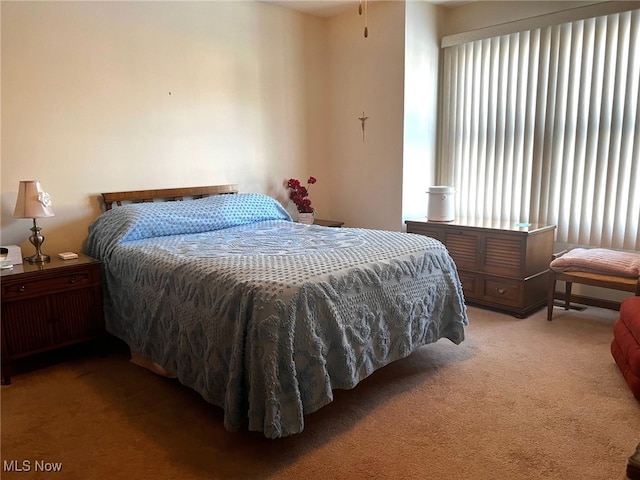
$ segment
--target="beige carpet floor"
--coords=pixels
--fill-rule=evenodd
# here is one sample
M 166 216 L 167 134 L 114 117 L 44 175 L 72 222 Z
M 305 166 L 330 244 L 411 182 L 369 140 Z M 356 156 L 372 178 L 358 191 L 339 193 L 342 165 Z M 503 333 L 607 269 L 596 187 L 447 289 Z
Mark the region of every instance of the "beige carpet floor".
M 175 381 L 161 378 L 130 363 L 126 351 L 117 350 L 104 357 L 88 353 L 71 355 L 64 361 L 16 375 L 12 385 L 1 387 L 1 433 L 2 479 L 261 479 L 488 479 L 624 480 L 626 461 L 640 440 L 640 404 L 632 397 L 608 350 L 617 313 L 591 307 L 581 312 L 557 309 L 553 322 L 547 322 L 543 310 L 524 320 L 469 306 L 470 323 L 465 341 L 458 347 L 445 339 L 420 349 L 407 358 L 379 370 L 353 390 L 336 392 L 333 403 L 306 418 L 305 432 L 276 441 L 252 432 L 227 433 L 223 428 L 221 410 L 205 403 L 197 394 Z M 61 463 L 61 472 L 35 472 L 36 468 L 50 468 Z

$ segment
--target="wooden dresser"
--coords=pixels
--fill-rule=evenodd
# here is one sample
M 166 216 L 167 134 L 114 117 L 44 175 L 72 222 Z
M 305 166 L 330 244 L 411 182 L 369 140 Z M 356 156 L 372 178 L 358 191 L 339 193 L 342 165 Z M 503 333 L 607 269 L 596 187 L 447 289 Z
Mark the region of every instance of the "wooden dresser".
M 456 264 L 467 302 L 507 311 L 518 317 L 524 317 L 545 305 L 547 301 L 549 264 L 552 258 L 555 226 L 535 225 L 521 227 L 503 222 L 477 219 L 459 219 L 449 222 L 432 222 L 425 220 L 406 220 L 407 232 L 434 237 L 445 244 Z
M 101 262 L 80 254 L 78 259 L 65 261 L 52 257 L 51 262 L 33 265 L 26 263 L 15 265 L 11 270 L 2 270 L 1 282 L 2 384 L 11 383 L 11 362 L 26 357 L 65 346 L 101 337 L 105 333 L 102 306 L 101 275 Z

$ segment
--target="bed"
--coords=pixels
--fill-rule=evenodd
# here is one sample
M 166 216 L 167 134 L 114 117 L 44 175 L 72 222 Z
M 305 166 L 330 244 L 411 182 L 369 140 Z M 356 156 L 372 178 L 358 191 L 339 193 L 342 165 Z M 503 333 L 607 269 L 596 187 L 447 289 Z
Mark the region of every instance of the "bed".
M 296 224 L 278 201 L 264 194 L 238 193 L 234 185 L 196 188 L 109 193 L 103 194 L 106 210 L 92 222 L 83 251 L 102 261 L 106 330 L 128 343 L 134 357 L 150 363 L 224 410 L 224 427 L 230 431 L 245 429 L 261 432 L 270 439 L 302 432 L 305 416 L 332 402 L 334 389 L 350 389 L 378 369 L 409 354 L 421 346 L 445 338 L 456 344 L 462 343 L 468 322 L 461 286 L 453 260 L 440 242 L 428 237 L 399 232 Z M 155 198 L 165 198 L 182 201 L 151 201 Z

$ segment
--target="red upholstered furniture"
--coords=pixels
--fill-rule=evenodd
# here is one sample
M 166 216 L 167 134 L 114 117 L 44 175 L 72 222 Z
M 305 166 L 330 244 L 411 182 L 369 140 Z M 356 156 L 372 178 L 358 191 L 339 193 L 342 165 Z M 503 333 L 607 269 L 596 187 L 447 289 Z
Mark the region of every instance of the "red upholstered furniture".
M 640 401 L 640 296 L 635 296 L 624 299 L 621 303 L 620 316 L 614 325 L 614 338 L 611 344 L 611 351 L 615 361 L 635 397 Z

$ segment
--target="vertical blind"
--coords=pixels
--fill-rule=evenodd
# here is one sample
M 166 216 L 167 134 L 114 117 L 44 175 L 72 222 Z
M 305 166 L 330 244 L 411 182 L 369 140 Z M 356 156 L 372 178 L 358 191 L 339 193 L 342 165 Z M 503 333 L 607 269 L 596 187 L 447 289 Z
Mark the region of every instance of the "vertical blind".
M 535 29 L 451 46 L 444 49 L 442 125 L 438 176 L 441 183 L 456 186 L 456 214 L 460 217 L 494 218 L 510 222 L 557 224 L 557 241 L 568 244 L 640 250 L 640 124 L 639 93 L 640 71 L 640 9 L 626 12 Z

